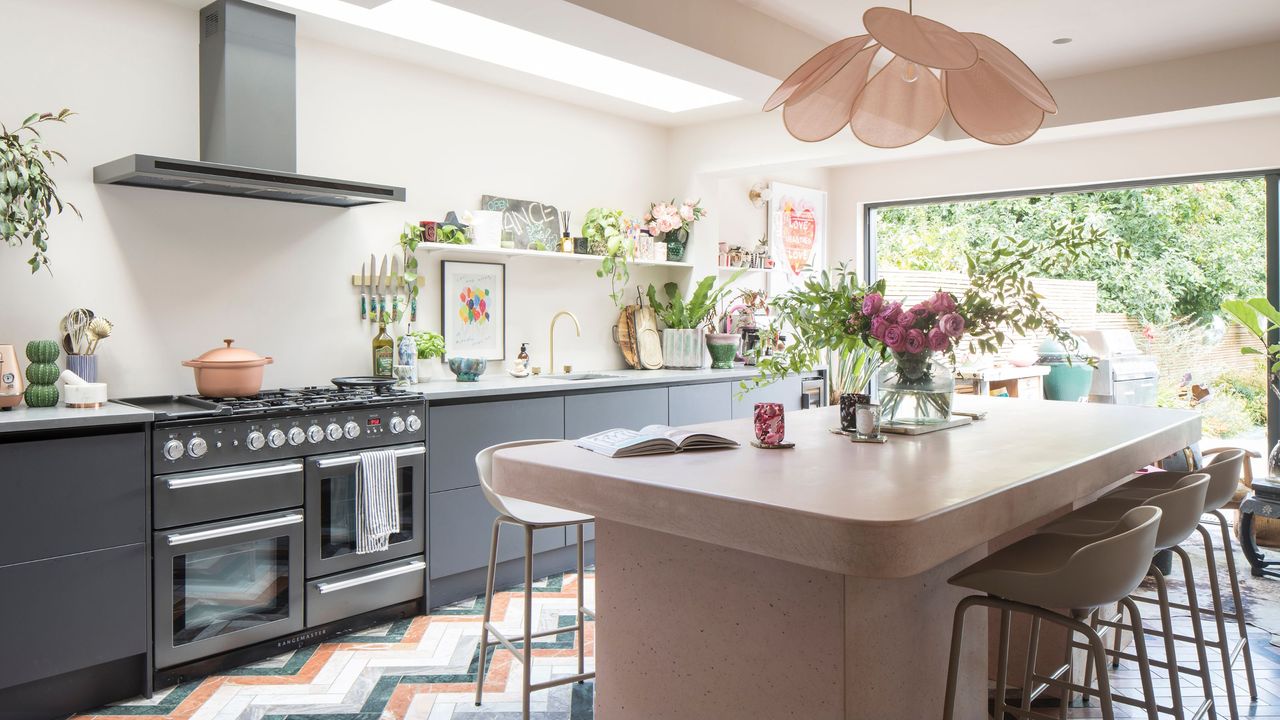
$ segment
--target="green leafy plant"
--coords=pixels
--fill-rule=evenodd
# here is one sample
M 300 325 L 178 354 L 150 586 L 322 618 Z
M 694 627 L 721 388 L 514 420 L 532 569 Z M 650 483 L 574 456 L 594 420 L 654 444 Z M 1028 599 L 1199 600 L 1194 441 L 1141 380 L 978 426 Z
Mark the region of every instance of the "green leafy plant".
M 429 331 L 415 331 L 409 334 L 415 341 L 417 349 L 417 358 L 423 360 L 443 356 L 445 349 L 445 344 L 443 336 L 437 333 Z
M 399 243 L 403 251 L 403 270 L 401 274 L 402 283 L 407 289 L 411 316 L 416 314 L 417 300 L 419 292 L 418 277 L 418 261 L 415 251 L 424 238 L 424 231 L 421 226 L 406 222 L 399 239 Z
M 588 241 L 591 253 L 601 255 L 601 264 L 596 273 L 598 278 L 609 278 L 611 285 L 610 297 L 618 307 L 623 306 L 625 289 L 630 279 L 630 275 L 627 261 L 633 250 L 625 234 L 625 223 L 622 211 L 615 209 L 593 208 L 586 213 L 581 233 Z
M 1274 331 L 1280 329 L 1280 312 L 1264 297 L 1257 298 L 1228 300 L 1222 304 L 1222 310 L 1233 320 L 1242 326 L 1261 342 L 1265 350 L 1250 346 L 1241 347 L 1241 354 L 1263 355 L 1266 359 L 1268 387 L 1280 399 L 1280 344 L 1268 344 L 1268 336 Z
M 47 170 L 59 160 L 67 162 L 61 152 L 43 147 L 43 139 L 37 127 L 43 123 L 63 123 L 74 113 L 65 108 L 56 113 L 39 113 L 28 116 L 19 127 L 11 132 L 0 124 L 0 235 L 11 248 L 29 242 L 33 248 L 33 254 L 27 261 L 32 273 L 49 266 L 47 221 L 54 214 L 60 214 L 67 206 L 80 218 L 80 213 L 74 205 L 61 199 L 55 182 Z
M 736 274 L 720 285 L 716 285 L 716 276 L 712 275 L 706 276 L 696 285 L 692 294 L 687 300 L 682 297 L 677 282 L 668 282 L 663 287 L 667 300 L 659 300 L 655 286 L 650 284 L 647 290 L 647 297 L 657 316 L 668 329 L 694 329 L 710 323 L 717 308 L 731 293 L 729 285 L 739 276 Z
M 463 245 L 469 243 L 464 229 L 453 225 L 439 225 L 437 228 L 437 242 L 445 244 Z

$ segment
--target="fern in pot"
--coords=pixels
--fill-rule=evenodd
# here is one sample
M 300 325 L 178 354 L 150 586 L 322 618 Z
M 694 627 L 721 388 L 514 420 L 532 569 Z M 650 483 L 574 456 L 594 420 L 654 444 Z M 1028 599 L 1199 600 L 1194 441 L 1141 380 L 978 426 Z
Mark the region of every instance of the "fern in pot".
M 715 275 L 704 277 L 696 286 L 687 301 L 681 294 L 677 283 L 669 282 L 664 285 L 665 301 L 659 300 L 655 286 L 650 284 L 647 291 L 648 300 L 659 319 L 665 326 L 662 336 L 663 361 L 664 367 L 679 369 L 698 369 L 703 366 L 703 344 L 713 342 L 714 335 L 722 345 L 726 340 L 725 335 L 720 333 L 707 334 L 715 310 L 730 294 L 729 285 L 737 279 L 737 273 L 717 287 Z M 730 352 L 730 368 L 734 353 Z

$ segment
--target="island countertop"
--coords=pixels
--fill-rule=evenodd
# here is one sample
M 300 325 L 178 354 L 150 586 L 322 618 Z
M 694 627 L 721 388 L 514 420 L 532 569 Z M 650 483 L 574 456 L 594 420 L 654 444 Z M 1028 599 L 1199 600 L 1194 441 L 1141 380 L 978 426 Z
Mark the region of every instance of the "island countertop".
M 1195 412 L 1153 408 L 960 396 L 956 409 L 989 411 L 986 418 L 971 425 L 920 436 L 891 436 L 886 444 L 857 444 L 829 430 L 839 424 L 835 407 L 787 413 L 787 438 L 797 445 L 789 451 L 751 448 L 752 424 L 744 419 L 698 426 L 742 443 L 742 448 L 612 460 L 566 442 L 501 451 L 495 457 L 495 488 L 500 492 L 632 525 L 853 576 L 892 578 L 915 575 L 1118 483 L 1128 474 L 1199 439 L 1201 421 Z

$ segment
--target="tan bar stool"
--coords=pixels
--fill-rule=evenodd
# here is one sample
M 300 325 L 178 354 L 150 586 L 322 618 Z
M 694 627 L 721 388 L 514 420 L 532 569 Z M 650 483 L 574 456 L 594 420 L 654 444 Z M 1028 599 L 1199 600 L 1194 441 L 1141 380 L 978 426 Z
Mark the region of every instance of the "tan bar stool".
M 486 586 L 485 605 L 480 643 L 475 705 L 481 706 L 487 650 L 490 645 L 490 634 L 522 664 L 522 719 L 528 720 L 530 716 L 530 696 L 532 692 L 594 678 L 595 672 L 585 672 L 585 615 L 594 614 L 584 606 L 584 548 L 583 525 L 595 519 L 591 516 L 551 506 L 503 496 L 494 491 L 491 484 L 493 454 L 498 450 L 558 441 L 554 440 L 526 440 L 493 445 L 476 454 L 476 465 L 483 493 L 490 504 L 499 514 L 493 525 Z M 533 534 L 536 529 L 577 526 L 577 563 L 578 585 L 576 625 L 558 628 L 532 633 Z M 518 647 L 491 624 L 499 531 L 503 524 L 518 526 L 524 530 L 524 609 L 522 646 Z M 566 632 L 578 632 L 578 674 L 533 684 L 531 680 L 532 662 L 532 640 Z
M 1224 690 L 1232 720 L 1240 718 L 1232 668 L 1236 659 L 1243 655 L 1250 696 L 1256 702 L 1258 694 L 1234 558 L 1234 549 L 1229 527 L 1221 508 L 1230 502 L 1238 486 L 1246 456 L 1245 450 L 1230 449 L 1219 453 L 1199 471 L 1211 476 L 1202 513 L 1215 516 L 1219 525 L 1233 600 L 1233 612 L 1226 611 L 1222 596 L 1212 536 L 1205 524 L 1198 524 L 1197 529 L 1203 541 L 1210 584 L 1212 605 L 1205 608 L 1193 599 L 1194 586 L 1188 585 L 1188 604 L 1171 602 L 1170 607 L 1196 612 L 1211 616 L 1216 626 L 1216 638 L 1205 641 L 1208 646 L 1216 648 L 1221 658 L 1224 677 Z M 1168 490 L 1190 473 L 1161 471 L 1141 475 L 1105 498 L 1145 498 Z M 1238 636 L 1233 642 L 1227 635 L 1228 621 L 1235 621 Z M 1147 598 L 1139 598 L 1146 602 L 1153 602 Z
M 1162 512 L 1155 544 L 1155 551 L 1170 550 L 1181 557 L 1184 577 L 1189 587 L 1195 587 L 1190 558 L 1180 546 L 1198 527 L 1211 477 L 1207 473 L 1185 475 L 1168 490 L 1145 499 L 1103 498 L 1067 515 L 1043 528 L 1041 532 L 1065 534 L 1095 535 L 1112 527 L 1131 509 L 1144 505 L 1159 508 Z M 1191 611 L 1193 637 L 1175 634 L 1165 576 L 1153 562 L 1147 574 L 1155 580 L 1157 597 L 1153 599 L 1131 594 L 1132 600 L 1156 602 L 1161 612 L 1161 631 L 1145 631 L 1164 640 L 1166 660 L 1147 660 L 1150 665 L 1164 669 L 1170 674 L 1171 707 L 1157 706 L 1157 710 L 1168 713 L 1181 720 L 1187 717 L 1182 695 L 1180 672 L 1195 675 L 1201 682 L 1204 698 L 1190 717 L 1215 717 L 1212 682 L 1199 612 Z M 1105 621 L 1094 615 L 1093 627 L 1102 627 L 1115 633 L 1115 644 L 1111 652 L 1114 668 L 1121 659 L 1137 660 L 1136 656 L 1121 651 L 1121 629 L 1125 627 L 1122 612 Z M 1198 667 L 1182 666 L 1177 660 L 1175 639 L 1193 643 L 1198 656 Z M 1089 687 L 1094 665 L 1091 653 L 1086 660 L 1084 686 Z M 1194 609 L 1195 597 L 1193 592 L 1189 597 Z M 1087 704 L 1088 693 L 1083 698 Z
M 1161 509 L 1143 506 L 1128 511 L 1112 528 L 1098 535 L 1036 534 L 998 551 L 951 577 L 949 583 L 986 593 L 963 598 L 955 613 L 943 720 L 953 720 L 958 671 L 965 615 L 974 606 L 999 609 L 1000 621 L 994 716 L 1040 719 L 1050 717 L 1030 708 L 1035 698 L 1051 687 L 1064 691 L 1098 694 L 1103 720 L 1114 720 L 1113 703 L 1120 702 L 1145 709 L 1150 720 L 1157 720 L 1155 699 L 1137 605 L 1128 597 L 1145 577 L 1155 548 Z M 1101 668 L 1106 662 L 1106 647 L 1097 631 L 1083 620 L 1091 617 L 1097 608 L 1119 602 L 1129 610 L 1144 693 L 1142 701 L 1112 694 L 1106 673 L 1098 673 L 1098 691 L 1073 683 L 1069 663 L 1044 676 L 1035 671 L 1041 623 L 1050 622 L 1066 629 L 1073 644 L 1077 633 L 1084 636 L 1093 661 Z M 1013 612 L 1030 615 L 1031 623 L 1020 707 L 1007 704 L 1009 638 Z M 1071 608 L 1070 618 L 1048 608 Z M 1066 702 L 1060 705 L 1060 718 L 1066 718 Z

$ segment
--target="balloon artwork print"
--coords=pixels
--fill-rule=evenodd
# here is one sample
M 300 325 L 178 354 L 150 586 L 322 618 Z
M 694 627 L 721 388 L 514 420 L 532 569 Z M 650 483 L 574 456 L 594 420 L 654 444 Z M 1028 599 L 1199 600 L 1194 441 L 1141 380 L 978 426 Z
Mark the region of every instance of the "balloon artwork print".
M 459 295 L 460 303 L 458 309 L 459 317 L 464 325 L 482 324 L 490 321 L 490 315 L 488 305 L 493 293 L 490 290 L 479 288 L 467 287 Z

